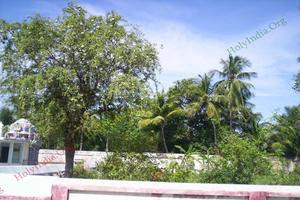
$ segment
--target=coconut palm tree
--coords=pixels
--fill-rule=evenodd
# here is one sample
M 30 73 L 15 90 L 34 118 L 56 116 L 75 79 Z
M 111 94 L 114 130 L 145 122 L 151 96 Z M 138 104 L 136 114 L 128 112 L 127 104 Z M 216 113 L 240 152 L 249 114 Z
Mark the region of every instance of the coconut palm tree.
M 170 99 L 168 99 L 166 95 L 162 92 L 163 93 L 157 93 L 153 107 L 153 108 L 148 117 L 144 119 L 139 122 L 139 127 L 142 128 L 150 127 L 157 128 L 157 126 L 160 130 L 160 133 L 164 147 L 166 153 L 168 153 L 168 149 L 165 137 L 165 128 L 171 120 L 175 117 L 182 116 L 185 114 L 184 110 L 178 107 L 177 104 Z
M 211 122 L 213 127 L 214 137 L 214 143 L 217 144 L 217 136 L 215 123 L 219 121 L 220 116 L 219 115 L 219 101 L 222 100 L 222 95 L 215 95 L 214 92 L 214 87 L 212 83 L 213 75 L 214 74 L 204 74 L 204 76 L 199 75 L 199 82 L 197 83 L 200 95 L 198 96 L 197 100 L 191 103 L 188 108 L 188 114 L 193 115 L 197 113 L 198 112 L 205 112 L 205 113 L 207 117 Z
M 233 130 L 233 112 L 238 109 L 247 105 L 249 99 L 252 95 L 251 89 L 254 86 L 250 83 L 245 81 L 257 76 L 257 72 L 245 72 L 244 69 L 251 66 L 250 62 L 246 59 L 238 56 L 232 57 L 234 56 L 230 55 L 228 60 L 220 60 L 223 67 L 222 71 L 216 70 L 211 71 L 212 74 L 218 74 L 222 79 L 216 83 L 217 92 L 226 96 L 227 104 L 229 111 L 229 117 L 230 129 Z
M 300 92 L 300 72 L 298 72 L 295 76 L 295 82 L 293 88 L 294 90 Z M 300 64 L 300 56 L 297 60 Z
M 273 118 L 274 118 L 275 123 L 271 125 L 271 130 L 266 138 L 272 150 L 276 152 L 280 152 L 285 154 L 285 157 L 294 157 L 295 160 L 299 160 L 300 152 L 300 104 L 297 106 L 287 107 L 285 108 L 285 112 L 282 114 L 275 114 Z

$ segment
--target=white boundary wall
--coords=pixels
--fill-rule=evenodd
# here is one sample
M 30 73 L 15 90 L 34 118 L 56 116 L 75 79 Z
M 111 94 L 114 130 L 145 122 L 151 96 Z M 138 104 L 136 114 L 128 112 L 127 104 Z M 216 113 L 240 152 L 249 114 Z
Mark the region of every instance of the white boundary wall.
M 98 151 L 76 151 L 74 159 L 75 163 L 80 162 L 84 162 L 84 166 L 86 169 L 91 168 L 95 168 L 98 163 L 105 160 L 105 159 L 109 153 Z M 163 168 L 173 161 L 180 163 L 182 158 L 183 158 L 184 154 L 168 153 L 145 153 L 145 155 L 149 156 L 151 160 L 155 163 L 157 163 L 159 167 Z M 39 156 L 38 160 L 41 164 L 45 158 L 55 155 L 56 159 L 52 160 L 51 163 L 57 163 L 61 164 L 65 163 L 64 150 L 60 150 L 41 149 L 39 152 Z M 205 163 L 200 157 L 195 155 L 194 158 L 195 169 L 198 170 L 202 169 Z M 278 159 L 274 158 L 270 158 L 275 169 L 282 168 L 282 163 Z M 296 163 L 290 160 L 286 160 L 288 165 L 284 167 L 291 172 L 296 167 Z

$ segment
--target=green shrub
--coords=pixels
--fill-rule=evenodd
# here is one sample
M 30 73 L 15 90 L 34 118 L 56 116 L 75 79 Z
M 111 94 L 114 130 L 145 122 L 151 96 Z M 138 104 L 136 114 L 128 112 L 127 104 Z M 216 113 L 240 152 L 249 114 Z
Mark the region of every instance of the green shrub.
M 156 164 L 151 161 L 149 157 L 143 154 L 133 153 L 113 153 L 106 158 L 106 160 L 98 164 L 97 169 L 96 169 L 102 179 L 128 180 L 135 180 L 144 181 L 157 180 L 157 176 L 161 171 Z
M 163 181 L 170 182 L 194 182 L 192 178 L 196 175 L 196 171 L 194 169 L 194 160 L 195 158 L 189 155 L 185 155 L 181 161 L 180 162 L 180 163 L 174 161 L 172 162 L 164 169 L 163 174 L 161 177 L 162 182 Z
M 300 166 L 297 166 L 293 172 L 287 172 L 283 169 L 272 169 L 271 164 L 265 153 L 258 149 L 255 143 L 239 137 L 235 135 L 229 135 L 212 151 L 218 155 L 209 155 L 209 149 L 203 154 L 191 147 L 186 152 L 180 162 L 171 162 L 165 169 L 159 169 L 157 163 L 155 163 L 147 156 L 143 154 L 131 153 L 115 153 L 111 154 L 102 162 L 98 164 L 96 170 L 92 171 L 85 170 L 82 164 L 76 165 L 74 169 L 74 176 L 81 178 L 96 178 L 103 179 L 126 180 L 151 181 L 180 182 L 215 183 L 257 184 L 288 185 L 300 185 Z M 194 155 L 197 155 L 204 161 L 205 169 L 198 171 L 194 169 L 194 161 L 198 157 Z
M 197 182 L 199 179 L 200 174 L 199 171 L 195 170 L 195 161 L 198 162 L 205 160 L 208 167 L 212 157 L 207 154 L 210 151 L 205 147 L 198 144 L 192 144 L 194 145 L 190 145 L 188 149 L 184 150 L 181 146 L 175 146 L 180 152 L 184 154 L 180 162 L 172 162 L 164 169 L 162 179 L 163 181 L 174 182 Z M 200 152 L 205 152 L 205 154 L 204 154 Z
M 299 165 L 291 172 L 286 172 L 285 170 L 275 171 L 271 171 L 273 172 L 268 175 L 262 176 L 257 176 L 254 181 L 254 184 L 259 184 L 278 185 L 300 185 L 300 165 Z
M 84 167 L 83 163 L 80 163 L 74 166 L 73 177 L 78 178 L 87 178 L 94 179 L 98 178 L 97 172 L 94 170 L 88 170 L 84 169 Z
M 236 183 L 243 184 L 252 183 L 255 177 L 268 174 L 270 171 L 270 163 L 266 157 L 266 155 L 257 148 L 254 143 L 252 143 L 235 135 L 229 135 L 218 147 L 220 158 L 214 160 L 214 167 L 208 170 L 203 170 L 202 173 L 199 173 L 198 182 L 224 183 Z

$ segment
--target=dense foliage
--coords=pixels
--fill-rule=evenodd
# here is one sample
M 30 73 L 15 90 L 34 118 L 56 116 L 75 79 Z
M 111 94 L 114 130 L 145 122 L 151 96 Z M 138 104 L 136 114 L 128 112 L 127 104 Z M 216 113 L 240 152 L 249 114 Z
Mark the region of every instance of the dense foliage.
M 3 107 L 0 111 L 0 120 L 3 124 L 5 126 L 9 125 L 13 123 L 15 119 L 14 118 L 14 114 L 12 110 L 6 107 Z
M 122 109 L 138 104 L 147 96 L 144 92 L 147 81 L 155 78 L 155 72 L 158 67 L 157 53 L 153 45 L 141 37 L 139 32 L 124 21 L 122 17 L 113 12 L 109 13 L 104 17 L 100 16 L 88 16 L 85 10 L 73 3 L 63 10 L 63 16 L 53 20 L 38 16 L 30 17 L 27 21 L 12 23 L 0 20 L 0 40 L 1 44 L 0 59 L 4 76 L 1 80 L 1 91 L 9 95 L 9 100 L 15 107 L 19 116 L 30 118 L 40 128 L 41 132 L 51 137 L 53 133 L 63 141 L 65 148 L 74 147 L 78 137 L 82 136 L 82 126 L 85 115 L 92 115 L 96 113 L 102 117 L 108 112 L 118 112 Z M 73 171 L 74 151 L 67 151 L 66 156 L 66 176 L 71 177 Z
M 285 107 L 285 113 L 280 115 L 278 114 L 274 116 L 275 123 L 267 126 L 268 130 L 266 133 L 265 138 L 266 141 L 269 145 L 269 151 L 274 153 L 281 154 L 289 158 L 293 158 L 297 160 L 299 159 L 300 151 L 300 105 L 296 106 L 290 107 Z
M 145 181 L 146 180 L 150 181 L 155 174 L 159 171 L 159 168 L 152 162 L 148 156 L 142 154 L 130 153 L 114 153 L 111 155 L 109 155 L 105 162 L 98 165 L 96 170 L 99 174 L 100 178 L 106 179 L 127 180 L 141 180 Z
M 288 172 L 282 168 L 277 169 L 271 166 L 271 161 L 267 158 L 265 153 L 263 153 L 256 147 L 255 143 L 233 136 L 229 136 L 223 143 L 219 144 L 216 149 L 220 152 L 220 156 L 205 154 L 191 146 L 185 153 L 180 161 L 171 161 L 169 164 L 165 163 L 163 168 L 161 163 L 159 164 L 155 158 L 145 154 L 135 153 L 111 153 L 103 162 L 99 163 L 96 169 L 91 171 L 85 170 L 81 164 L 75 167 L 75 177 L 121 180 L 150 181 L 179 182 L 208 183 L 227 183 L 250 184 L 282 184 L 286 185 L 295 184 L 300 184 L 300 166 L 296 167 L 293 172 Z M 196 170 L 194 166 L 200 162 L 204 168 Z M 284 163 L 280 164 L 283 168 Z
M 241 184 L 249 183 L 253 183 L 255 177 L 268 174 L 270 170 L 270 163 L 265 154 L 258 149 L 254 143 L 247 140 L 234 135 L 230 135 L 223 140 L 218 149 L 219 151 L 218 153 L 220 157 L 218 160 L 213 163 L 213 167 L 209 171 L 205 180 L 210 182 L 223 183 L 243 183 Z

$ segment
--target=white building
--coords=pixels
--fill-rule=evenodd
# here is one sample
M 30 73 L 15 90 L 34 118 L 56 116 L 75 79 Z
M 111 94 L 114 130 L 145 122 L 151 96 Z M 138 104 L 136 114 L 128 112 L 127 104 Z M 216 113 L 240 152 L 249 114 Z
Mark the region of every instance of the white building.
M 37 164 L 38 152 L 34 147 L 38 140 L 38 135 L 35 128 L 28 120 L 24 119 L 20 119 L 15 122 L 9 126 L 8 132 L 2 137 L 2 127 L 0 133 L 0 164 L 18 165 L 29 164 Z

